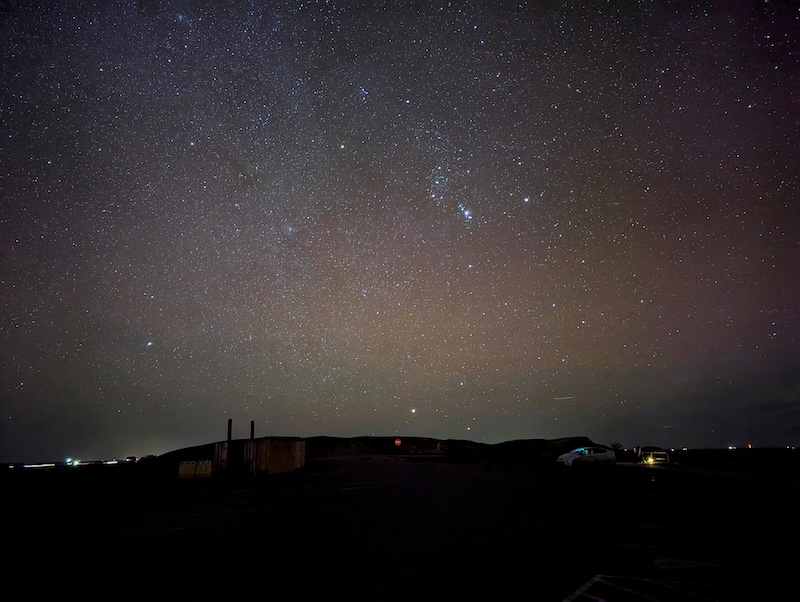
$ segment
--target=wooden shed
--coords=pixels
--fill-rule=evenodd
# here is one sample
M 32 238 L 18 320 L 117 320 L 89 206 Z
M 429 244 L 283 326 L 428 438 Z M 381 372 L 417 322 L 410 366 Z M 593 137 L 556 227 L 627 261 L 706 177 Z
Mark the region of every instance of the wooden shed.
M 293 471 L 304 466 L 305 462 L 305 441 L 294 439 L 273 439 L 268 438 L 252 440 L 245 442 L 244 455 L 244 469 L 254 473 L 276 473 Z
M 305 441 L 294 438 L 262 438 L 258 439 L 219 442 L 215 444 L 213 474 L 230 473 L 276 473 L 292 471 L 305 466 Z

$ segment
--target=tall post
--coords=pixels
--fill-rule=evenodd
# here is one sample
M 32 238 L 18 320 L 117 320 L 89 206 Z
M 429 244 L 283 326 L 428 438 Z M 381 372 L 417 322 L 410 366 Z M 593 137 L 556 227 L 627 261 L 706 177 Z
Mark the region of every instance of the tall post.
M 251 419 L 250 424 L 250 441 L 254 440 L 255 430 L 255 421 Z
M 230 443 L 232 439 L 232 418 L 229 418 L 227 422 L 227 441 Z

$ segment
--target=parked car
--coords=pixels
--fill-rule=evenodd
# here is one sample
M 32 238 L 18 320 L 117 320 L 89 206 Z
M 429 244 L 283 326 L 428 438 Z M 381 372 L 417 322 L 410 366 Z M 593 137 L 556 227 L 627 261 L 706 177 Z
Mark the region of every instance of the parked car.
M 665 449 L 658 447 L 646 446 L 641 448 L 640 448 L 638 456 L 640 462 L 647 464 L 660 464 L 669 463 L 670 461 L 669 453 Z
M 609 466 L 616 463 L 616 456 L 613 450 L 597 447 L 580 447 L 561 455 L 557 458 L 557 462 L 566 466 L 587 465 L 598 465 Z

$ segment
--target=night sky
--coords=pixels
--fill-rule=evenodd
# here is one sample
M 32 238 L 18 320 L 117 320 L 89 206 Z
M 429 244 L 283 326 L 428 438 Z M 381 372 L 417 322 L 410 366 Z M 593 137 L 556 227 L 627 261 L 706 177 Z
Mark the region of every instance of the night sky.
M 17 461 L 149 454 L 225 438 L 226 418 L 234 418 L 234 437 L 246 437 L 254 419 L 258 435 L 413 435 L 491 441 L 581 435 L 628 445 L 703 446 L 800 444 L 800 10 L 796 2 L 419 2 L 184 2 L 4 2 L 0 19 L 0 460 Z

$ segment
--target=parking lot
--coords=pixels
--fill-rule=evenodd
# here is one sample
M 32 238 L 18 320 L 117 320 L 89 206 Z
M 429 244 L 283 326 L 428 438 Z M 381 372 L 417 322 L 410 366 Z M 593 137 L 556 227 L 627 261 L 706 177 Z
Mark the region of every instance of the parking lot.
M 797 482 L 785 475 L 746 473 L 686 469 L 674 466 L 650 467 L 639 466 L 624 467 L 620 484 L 627 500 L 627 510 L 618 516 L 613 544 L 595 568 L 596 573 L 566 599 L 570 600 L 766 600 L 797 599 L 799 591 L 793 577 L 795 555 L 792 551 L 800 533 L 791 503 L 798 491 Z
M 438 459 L 364 458 L 317 461 L 297 473 L 230 482 L 161 480 L 129 475 L 34 475 L 38 481 L 8 495 L 3 540 L 13 542 L 12 559 L 4 565 L 11 600 L 39 599 L 75 589 L 86 599 L 232 599 L 247 595 L 255 587 L 270 592 L 360 600 L 450 599 L 625 600 L 714 600 L 787 599 L 796 591 L 790 560 L 785 553 L 800 534 L 791 512 L 793 483 L 763 482 L 667 467 L 618 466 L 608 470 L 575 471 L 548 466 L 454 462 Z

